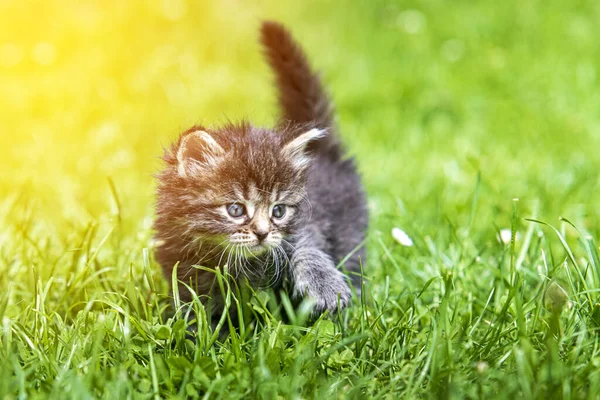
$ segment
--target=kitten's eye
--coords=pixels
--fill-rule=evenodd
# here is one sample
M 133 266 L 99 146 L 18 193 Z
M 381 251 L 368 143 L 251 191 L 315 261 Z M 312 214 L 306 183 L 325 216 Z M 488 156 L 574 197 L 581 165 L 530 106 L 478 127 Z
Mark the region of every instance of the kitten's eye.
M 285 215 L 286 211 L 286 206 L 283 204 L 278 204 L 273 207 L 272 214 L 273 217 L 278 219 L 282 218 Z
M 237 203 L 233 203 L 227 206 L 227 210 L 230 216 L 237 218 L 242 216 L 245 214 L 245 210 L 243 205 Z

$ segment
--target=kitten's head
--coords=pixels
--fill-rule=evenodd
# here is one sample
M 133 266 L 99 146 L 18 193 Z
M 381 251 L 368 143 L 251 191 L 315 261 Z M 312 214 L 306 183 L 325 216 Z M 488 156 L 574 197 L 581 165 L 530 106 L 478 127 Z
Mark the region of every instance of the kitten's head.
M 210 242 L 220 248 L 227 249 L 246 256 L 257 255 L 280 247 L 286 236 L 292 233 L 309 208 L 304 188 L 307 171 L 311 164 L 311 145 L 327 133 L 323 130 L 307 127 L 293 127 L 276 131 L 254 127 L 249 124 L 227 126 L 217 130 L 195 127 L 184 133 L 165 158 L 169 166 L 159 177 L 158 215 L 157 228 L 159 238 L 166 238 L 170 235 L 181 235 L 202 242 Z

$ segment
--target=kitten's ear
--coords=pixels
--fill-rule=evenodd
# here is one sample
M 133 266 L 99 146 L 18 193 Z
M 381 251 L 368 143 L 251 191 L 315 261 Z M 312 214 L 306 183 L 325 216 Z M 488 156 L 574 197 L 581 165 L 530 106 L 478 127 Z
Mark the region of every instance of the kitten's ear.
M 225 153 L 225 151 L 214 139 L 210 134 L 202 130 L 196 130 L 186 135 L 181 139 L 179 148 L 177 152 L 178 168 L 178 172 L 180 176 L 185 177 L 199 173 L 203 169 L 214 167 L 218 164 Z
M 290 159 L 292 163 L 297 169 L 302 170 L 309 166 L 311 161 L 311 155 L 307 152 L 309 144 L 327 135 L 327 130 L 314 128 L 301 134 L 292 140 L 283 147 L 282 152 L 283 156 Z

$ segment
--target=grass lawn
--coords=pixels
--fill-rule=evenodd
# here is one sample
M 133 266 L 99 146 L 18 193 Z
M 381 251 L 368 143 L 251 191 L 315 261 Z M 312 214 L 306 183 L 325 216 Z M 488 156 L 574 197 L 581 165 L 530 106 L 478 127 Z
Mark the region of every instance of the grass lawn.
M 600 177 L 600 2 L 589 0 L 424 1 L 184 1 L 0 1 L 0 398 L 334 398 L 599 398 L 600 394 Z M 306 323 L 302 309 L 288 324 L 264 307 L 265 293 L 238 305 L 261 320 L 224 338 L 201 324 L 196 341 L 186 340 L 184 319 L 167 318 L 168 286 L 152 256 L 153 191 L 162 148 L 193 123 L 216 124 L 245 117 L 265 126 L 275 122 L 275 91 L 257 42 L 260 19 L 273 18 L 289 25 L 323 75 L 338 109 L 339 125 L 350 152 L 357 158 L 368 192 L 371 221 L 363 293 L 349 310 L 335 318 Z M 415 245 L 403 246 L 390 234 L 395 226 L 406 232 Z

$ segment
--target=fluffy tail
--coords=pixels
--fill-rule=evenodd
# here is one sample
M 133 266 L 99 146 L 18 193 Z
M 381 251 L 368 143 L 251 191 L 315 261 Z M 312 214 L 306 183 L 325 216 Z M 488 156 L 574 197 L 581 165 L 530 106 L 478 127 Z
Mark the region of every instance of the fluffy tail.
M 261 34 L 261 42 L 264 47 L 266 58 L 276 76 L 276 80 L 279 91 L 278 99 L 283 119 L 297 123 L 308 123 L 320 128 L 334 129 L 333 123 L 334 108 L 321 84 L 318 74 L 312 70 L 304 53 L 298 43 L 296 43 L 289 32 L 278 22 L 266 21 L 262 23 Z M 330 132 L 322 146 L 331 152 L 337 152 L 339 147 L 334 132 Z

